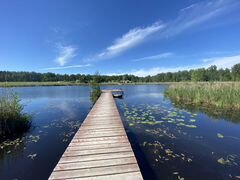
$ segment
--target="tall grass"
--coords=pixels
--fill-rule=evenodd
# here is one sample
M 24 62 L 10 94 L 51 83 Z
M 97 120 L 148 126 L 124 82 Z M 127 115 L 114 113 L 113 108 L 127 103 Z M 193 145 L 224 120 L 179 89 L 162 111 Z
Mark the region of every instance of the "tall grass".
M 91 83 L 91 89 L 92 87 L 91 94 L 91 100 L 94 105 L 96 101 L 97 101 L 101 94 L 101 90 L 99 85 L 96 83 Z
M 31 116 L 28 115 L 22 112 L 24 107 L 20 102 L 21 101 L 17 94 L 9 91 L 7 89 L 7 91 L 1 94 L 0 97 L 0 135 L 7 135 L 15 133 L 24 131 L 30 127 L 31 121 Z
M 90 94 L 92 102 L 94 105 L 96 101 L 97 101 L 101 94 L 100 81 L 101 81 L 100 74 L 97 72 L 96 72 L 93 78 L 93 79 L 90 84 L 91 86 L 91 96 Z
M 174 84 L 170 85 L 168 89 L 165 91 L 165 95 L 171 99 L 171 100 L 185 104 L 190 104 L 208 106 L 213 106 L 218 108 L 235 109 L 240 109 L 240 83 L 236 82 L 211 82 L 209 83 L 202 82 L 198 83 L 184 83 Z

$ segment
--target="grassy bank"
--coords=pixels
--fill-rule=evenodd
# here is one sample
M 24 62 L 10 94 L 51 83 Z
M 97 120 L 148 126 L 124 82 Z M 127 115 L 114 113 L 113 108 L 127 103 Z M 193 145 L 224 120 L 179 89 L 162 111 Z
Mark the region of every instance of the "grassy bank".
M 84 83 L 68 82 L 62 81 L 60 82 L 0 82 L 0 87 L 23 87 L 40 86 L 67 86 L 84 85 L 88 85 Z
M 0 82 L 0 87 L 26 87 L 43 86 L 83 86 L 90 85 L 88 84 L 90 83 L 84 83 L 72 82 L 60 81 L 58 82 Z M 110 82 L 106 83 L 98 83 L 101 85 L 123 85 L 121 84 L 128 85 L 136 85 L 153 84 L 169 84 L 171 83 L 163 82 L 133 82 L 127 83 L 113 82 Z M 91 82 L 90 84 L 91 85 Z
M 228 109 L 240 109 L 240 83 L 236 82 L 214 82 L 210 83 L 185 83 L 173 84 L 169 86 L 169 88 L 165 91 L 165 95 L 175 102 L 184 104 L 205 106 Z
M 23 110 L 23 105 L 21 105 L 20 101 L 21 101 L 17 95 L 18 94 L 12 93 L 14 92 L 4 91 L 0 96 L 0 137 L 13 134 L 15 133 L 22 132 L 26 130 L 30 127 L 31 123 L 31 116 L 28 115 L 22 112 Z

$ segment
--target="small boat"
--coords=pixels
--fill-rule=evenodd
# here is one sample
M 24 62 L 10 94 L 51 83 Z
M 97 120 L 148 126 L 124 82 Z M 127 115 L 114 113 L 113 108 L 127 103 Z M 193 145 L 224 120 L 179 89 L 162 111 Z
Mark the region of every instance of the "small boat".
M 114 93 L 112 94 L 114 98 L 123 98 L 123 93 Z
M 113 94 L 113 97 L 116 98 L 122 98 L 123 96 L 123 94 Z

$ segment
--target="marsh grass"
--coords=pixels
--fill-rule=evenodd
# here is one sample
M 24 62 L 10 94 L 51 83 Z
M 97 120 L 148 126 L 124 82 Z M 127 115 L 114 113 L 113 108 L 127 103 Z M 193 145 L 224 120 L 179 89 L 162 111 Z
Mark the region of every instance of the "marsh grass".
M 91 93 L 90 95 L 92 103 L 95 104 L 96 100 L 97 101 L 101 94 L 100 81 L 100 74 L 97 72 L 96 72 L 93 79 L 90 84 L 91 88 Z
M 186 83 L 174 84 L 170 85 L 168 89 L 165 91 L 165 95 L 171 99 L 173 101 L 179 103 L 191 105 L 191 104 L 196 105 L 200 105 L 219 108 L 228 109 L 232 109 L 239 110 L 240 108 L 240 83 L 236 82 L 210 82 L 208 83 Z
M 22 112 L 24 107 L 20 102 L 21 100 L 17 94 L 8 90 L 6 91 L 0 95 L 0 135 L 3 136 L 12 134 L 25 131 L 26 130 L 30 127 L 31 123 L 31 116 L 28 115 Z
M 101 95 L 101 91 L 100 86 L 95 83 L 92 83 L 91 85 L 92 91 L 91 89 L 91 93 L 90 97 L 91 95 L 91 100 L 94 105 L 95 103 L 100 96 Z

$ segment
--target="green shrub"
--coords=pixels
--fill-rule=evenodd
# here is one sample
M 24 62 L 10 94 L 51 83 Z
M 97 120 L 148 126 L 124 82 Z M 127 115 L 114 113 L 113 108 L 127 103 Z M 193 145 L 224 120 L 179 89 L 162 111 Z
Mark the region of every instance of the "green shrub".
M 22 112 L 24 107 L 20 102 L 21 101 L 17 94 L 12 92 L 7 91 L 9 92 L 7 92 L 3 94 L 5 95 L 1 95 L 0 100 L 0 135 L 6 135 L 15 133 L 22 132 L 26 130 L 30 127 L 31 123 L 31 116 L 28 115 Z
M 91 95 L 91 100 L 93 103 L 94 105 L 95 103 L 100 96 L 101 94 L 100 84 L 99 86 L 100 82 L 99 73 L 97 72 L 94 76 L 94 77 L 91 83 L 91 93 L 90 97 Z
M 91 91 L 91 100 L 93 103 L 94 104 L 100 96 L 101 94 L 101 90 L 99 85 L 93 84 L 95 85 L 91 85 L 92 90 Z

